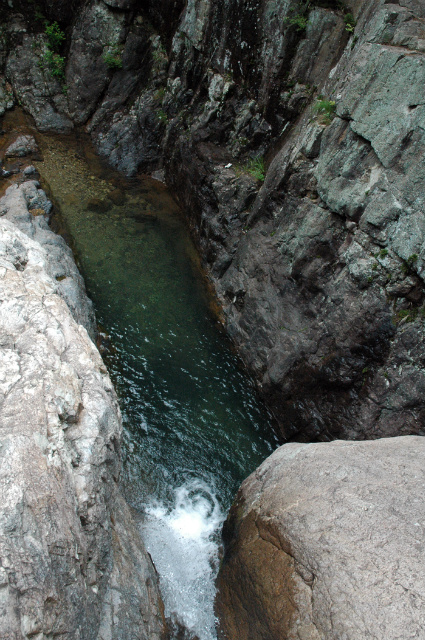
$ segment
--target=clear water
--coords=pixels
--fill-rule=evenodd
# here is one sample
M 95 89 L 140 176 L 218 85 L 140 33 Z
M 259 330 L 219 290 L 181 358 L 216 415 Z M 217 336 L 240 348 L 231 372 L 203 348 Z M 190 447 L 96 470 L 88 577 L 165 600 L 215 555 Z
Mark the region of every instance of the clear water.
M 124 460 L 123 485 L 128 501 L 143 513 L 141 532 L 159 572 L 167 617 L 187 630 L 184 637 L 208 640 L 215 638 L 213 605 L 214 583 L 219 557 L 220 530 L 226 512 L 240 483 L 276 446 L 265 409 L 257 400 L 250 381 L 241 369 L 211 310 L 211 303 L 193 246 L 175 205 L 163 186 L 148 179 L 127 184 L 105 169 L 91 156 L 89 147 L 67 139 L 39 137 L 45 159 L 37 165 L 52 196 L 60 208 L 75 250 L 109 348 L 105 358 L 119 395 L 124 425 Z

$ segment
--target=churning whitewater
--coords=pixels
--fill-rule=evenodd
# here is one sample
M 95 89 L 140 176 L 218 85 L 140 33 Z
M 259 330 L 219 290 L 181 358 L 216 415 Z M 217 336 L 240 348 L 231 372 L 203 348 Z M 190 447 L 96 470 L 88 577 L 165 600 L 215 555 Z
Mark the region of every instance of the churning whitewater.
M 217 500 L 214 490 L 202 480 L 194 479 L 175 489 L 174 502 L 169 508 L 160 503 L 151 504 L 147 509 L 147 516 L 142 531 L 143 538 L 160 576 L 160 584 L 165 606 L 165 614 L 172 622 L 185 628 L 200 640 L 211 640 L 216 639 L 214 610 L 215 580 L 218 569 L 219 551 L 219 537 L 224 515 Z

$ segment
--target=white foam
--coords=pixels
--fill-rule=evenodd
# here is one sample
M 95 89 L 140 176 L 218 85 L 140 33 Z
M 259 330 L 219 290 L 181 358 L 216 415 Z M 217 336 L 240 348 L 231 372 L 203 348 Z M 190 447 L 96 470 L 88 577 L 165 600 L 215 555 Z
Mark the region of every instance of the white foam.
M 218 568 L 219 533 L 224 517 L 214 492 L 203 480 L 192 480 L 174 490 L 174 504 L 170 508 L 158 503 L 149 505 L 146 510 L 147 515 L 142 532 L 147 549 L 151 555 L 160 577 L 160 584 L 167 617 L 179 623 L 200 640 L 216 640 L 214 608 L 215 580 Z

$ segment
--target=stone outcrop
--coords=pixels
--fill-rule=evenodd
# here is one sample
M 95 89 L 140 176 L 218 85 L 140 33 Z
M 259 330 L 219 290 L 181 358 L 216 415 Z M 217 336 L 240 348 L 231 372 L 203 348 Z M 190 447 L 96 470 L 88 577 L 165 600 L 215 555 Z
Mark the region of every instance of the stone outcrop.
M 290 443 L 279 448 L 243 483 L 224 528 L 226 548 L 219 579 L 218 611 L 222 622 L 221 637 L 227 640 L 282 640 L 322 640 L 382 638 L 393 640 L 401 638 L 422 639 L 425 622 L 425 591 L 423 546 L 425 511 L 423 498 L 425 438 L 411 436 L 361 443 L 336 441 L 331 443 L 303 444 Z
M 116 395 L 102 360 L 89 335 L 94 329 L 93 312 L 69 249 L 63 240 L 50 231 L 46 221 L 51 205 L 35 181 L 11 186 L 0 202 L 0 492 L 0 636 L 5 640 L 32 638 L 39 640 L 58 636 L 72 640 L 127 640 L 131 638 L 159 639 L 163 637 L 164 621 L 156 574 L 129 509 L 119 490 L 121 422 Z
M 23 157 L 34 154 L 38 153 L 39 150 L 37 145 L 33 136 L 25 135 L 19 137 L 8 146 L 5 152 L 5 157 Z

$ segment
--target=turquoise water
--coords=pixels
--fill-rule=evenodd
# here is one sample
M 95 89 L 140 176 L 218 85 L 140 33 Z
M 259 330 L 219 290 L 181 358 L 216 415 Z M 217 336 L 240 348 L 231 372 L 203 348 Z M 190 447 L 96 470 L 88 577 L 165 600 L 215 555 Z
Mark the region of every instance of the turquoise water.
M 94 302 L 98 319 L 108 332 L 116 352 L 106 359 L 119 394 L 125 427 L 124 461 L 127 490 L 134 504 L 143 503 L 151 494 L 166 499 L 170 489 L 195 476 L 215 485 L 220 502 L 227 508 L 239 484 L 272 450 L 264 434 L 267 429 L 267 417 L 263 408 L 256 400 L 251 384 L 239 367 L 229 345 L 214 321 L 206 303 L 206 293 L 196 265 L 191 258 L 192 249 L 185 228 L 177 216 L 168 216 L 160 208 L 146 215 L 141 203 L 124 208 L 121 214 L 86 214 L 79 218 L 78 238 L 73 234 L 90 295 Z
M 128 501 L 145 515 L 142 533 L 160 574 L 167 614 L 192 632 L 187 636 L 208 640 L 215 637 L 213 608 L 214 580 L 218 562 L 219 532 L 225 514 L 241 481 L 262 462 L 275 446 L 268 415 L 256 397 L 252 384 L 241 368 L 211 310 L 211 303 L 192 243 L 177 209 L 164 187 L 149 179 L 126 183 L 92 161 L 87 164 L 86 152 L 81 147 L 69 148 L 69 141 L 47 140 L 43 144 L 44 161 L 38 166 L 61 212 L 72 241 L 107 347 L 104 356 L 119 396 L 124 426 L 123 455 L 123 485 Z

